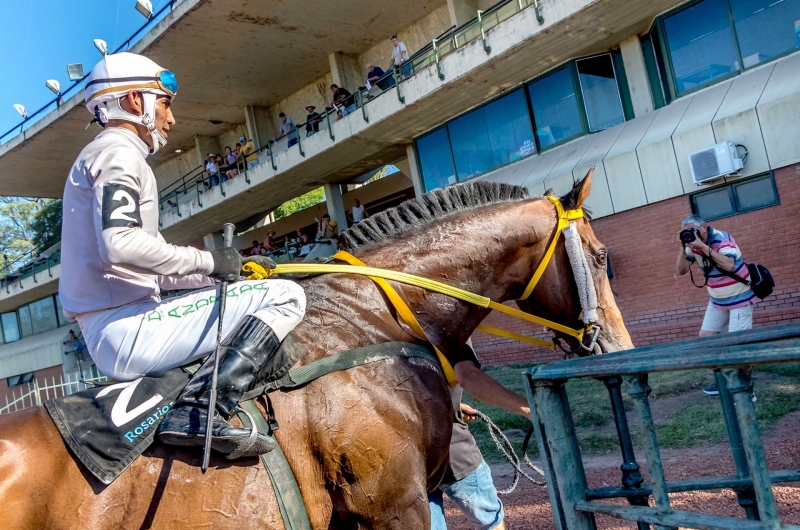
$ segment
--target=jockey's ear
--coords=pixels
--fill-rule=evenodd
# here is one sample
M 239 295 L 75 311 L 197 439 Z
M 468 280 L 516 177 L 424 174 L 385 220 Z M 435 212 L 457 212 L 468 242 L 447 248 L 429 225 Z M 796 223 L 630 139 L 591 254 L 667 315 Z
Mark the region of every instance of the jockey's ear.
M 593 165 L 583 179 L 575 184 L 570 192 L 559 199 L 562 205 L 566 210 L 576 209 L 582 207 L 586 199 L 589 197 L 594 169 Z

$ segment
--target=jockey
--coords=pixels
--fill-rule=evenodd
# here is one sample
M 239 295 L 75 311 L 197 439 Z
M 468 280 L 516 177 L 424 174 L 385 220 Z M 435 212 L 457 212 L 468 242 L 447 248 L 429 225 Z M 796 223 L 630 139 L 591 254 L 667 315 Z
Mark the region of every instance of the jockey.
M 90 355 L 104 375 L 122 381 L 131 381 L 151 372 L 169 370 L 207 355 L 216 349 L 218 280 L 237 280 L 243 263 L 236 248 L 223 248 L 207 251 L 167 243 L 158 231 L 159 199 L 156 179 L 145 158 L 165 146 L 170 126 L 176 124 L 170 106 L 179 88 L 174 74 L 145 57 L 127 52 L 107 56 L 91 71 L 85 89 L 85 105 L 104 129 L 79 155 L 68 175 L 63 198 L 62 269 L 59 292 L 66 317 L 80 325 Z M 250 429 L 237 428 L 227 423 L 243 393 L 271 369 L 270 361 L 286 336 L 304 318 L 305 294 L 296 283 L 280 280 L 240 282 L 229 287 L 224 317 L 212 448 L 227 455 L 253 456 L 271 449 L 271 441 L 259 433 L 253 444 Z M 166 443 L 188 446 L 203 446 L 213 364 L 207 360 L 188 384 L 159 429 L 159 438 Z M 159 290 L 198 289 L 190 293 L 162 301 Z M 268 267 L 276 266 L 269 258 L 255 256 L 247 259 Z

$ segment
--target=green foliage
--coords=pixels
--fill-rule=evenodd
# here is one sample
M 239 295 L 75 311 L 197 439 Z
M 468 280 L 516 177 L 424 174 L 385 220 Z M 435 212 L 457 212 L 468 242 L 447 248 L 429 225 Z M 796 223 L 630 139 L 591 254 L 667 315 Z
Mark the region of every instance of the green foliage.
M 320 187 L 292 200 L 285 202 L 275 210 L 275 219 L 278 220 L 289 216 L 297 212 L 317 204 L 325 200 L 324 189 Z
M 40 207 L 38 201 L 30 198 L 10 197 L 0 197 L 0 252 L 8 257 L 10 262 L 16 259 L 34 248 L 32 223 Z
M 62 218 L 63 212 L 61 200 L 46 200 L 37 211 L 31 224 L 32 234 L 32 242 L 34 246 L 45 249 L 50 247 L 57 243 L 61 238 Z

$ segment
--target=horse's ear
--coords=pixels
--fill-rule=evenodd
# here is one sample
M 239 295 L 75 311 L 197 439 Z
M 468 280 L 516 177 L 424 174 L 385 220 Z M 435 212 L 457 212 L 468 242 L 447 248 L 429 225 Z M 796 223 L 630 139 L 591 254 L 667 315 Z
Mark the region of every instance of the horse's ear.
M 550 196 L 555 197 L 555 194 L 553 188 L 549 188 L 545 191 L 544 196 Z
M 586 199 L 589 197 L 594 169 L 593 165 L 589 170 L 584 178 L 575 184 L 570 192 L 559 199 L 563 207 L 568 210 L 575 209 L 582 207 Z

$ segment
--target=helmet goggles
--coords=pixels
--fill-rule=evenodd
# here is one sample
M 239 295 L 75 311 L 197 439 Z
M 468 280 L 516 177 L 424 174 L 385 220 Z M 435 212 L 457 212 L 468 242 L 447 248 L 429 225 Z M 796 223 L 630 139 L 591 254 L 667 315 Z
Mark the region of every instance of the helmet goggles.
M 126 90 L 157 89 L 172 97 L 177 96 L 178 86 L 177 78 L 174 73 L 166 69 L 158 72 L 155 77 L 147 77 L 143 76 L 108 79 L 95 79 L 86 84 L 87 88 L 91 85 L 105 83 L 126 83 L 117 85 L 98 91 L 92 95 L 92 99 L 110 92 L 115 92 Z

